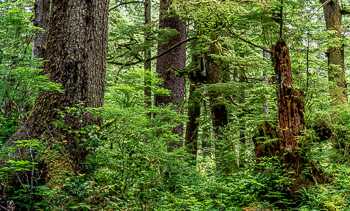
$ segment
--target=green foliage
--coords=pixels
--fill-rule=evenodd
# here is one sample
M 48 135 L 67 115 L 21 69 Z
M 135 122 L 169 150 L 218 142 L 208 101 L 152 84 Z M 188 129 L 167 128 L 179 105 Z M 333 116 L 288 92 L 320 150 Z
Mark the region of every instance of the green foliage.
M 57 90 L 62 91 L 57 84 L 47 81 L 48 77 L 44 75 L 39 75 L 42 59 L 32 59 L 32 40 L 36 33 L 40 31 L 40 28 L 34 27 L 30 19 L 33 14 L 30 2 L 26 0 L 23 0 L 12 3 L 0 3 L 0 78 L 2 82 L 0 85 L 0 144 L 3 144 L 26 120 L 34 101 L 36 94 L 39 89 L 50 90 Z
M 14 142 L 14 146 L 3 147 L 0 152 L 2 158 L 10 157 L 6 162 L 2 162 L 0 166 L 0 180 L 2 184 L 5 184 L 4 192 L 13 192 L 13 196 L 8 199 L 15 201 L 16 207 L 27 209 L 38 209 L 47 207 L 47 201 L 41 201 L 41 198 L 49 194 L 49 190 L 47 187 L 40 185 L 40 179 L 37 170 L 42 160 L 39 159 L 40 155 L 44 150 L 44 145 L 37 140 L 22 140 Z M 17 186 L 20 188 L 12 189 Z
M 334 147 L 338 149 L 340 154 L 342 154 L 344 160 L 348 160 L 349 156 L 350 144 L 350 132 L 349 134 L 350 128 L 350 119 L 349 108 L 347 107 L 340 107 L 335 110 L 333 114 L 334 118 L 333 119 L 334 123 L 330 125 L 330 127 L 332 131 L 332 139 Z
M 202 56 L 208 49 L 210 43 L 219 49 L 218 55 L 211 55 L 222 69 L 222 83 L 208 85 L 198 84 L 193 102 L 184 101 L 182 108 L 187 108 L 192 102 L 201 106 L 197 161 L 195 166 L 184 147 L 176 149 L 168 147 L 175 142 L 184 142 L 183 138 L 173 134 L 173 128 L 186 122 L 187 116 L 173 110 L 171 106 L 145 108 L 144 88 L 152 89 L 151 102 L 154 95 L 168 95 L 169 91 L 159 88 L 162 82 L 154 72 L 139 68 L 145 61 L 145 50 L 150 49 L 153 57 L 157 55 L 156 44 L 165 42 L 179 32 L 167 29 L 157 29 L 158 2 L 152 2 L 153 23 L 144 26 L 143 3 L 127 4 L 110 11 L 108 66 L 104 107 L 100 109 L 85 108 L 83 103 L 57 111 L 61 117 L 55 122 L 54 131 L 48 131 L 42 136 L 57 132 L 61 135 L 53 139 L 37 140 L 21 140 L 5 147 L 6 141 L 27 119 L 39 89 L 62 91 L 59 85 L 49 82 L 47 76 L 40 75 L 43 60 L 32 58 L 32 38 L 41 30 L 32 25 L 33 1 L 28 0 L 0 1 L 0 109 L 0 201 L 2 192 L 7 193 L 18 209 L 37 210 L 348 210 L 350 202 L 350 173 L 349 162 L 350 116 L 348 107 L 331 107 L 329 102 L 327 58 L 323 55 L 330 46 L 343 43 L 345 51 L 345 64 L 349 66 L 349 36 L 344 35 L 344 40 L 328 39 L 331 31 L 326 31 L 320 1 L 283 0 L 283 35 L 290 48 L 294 87 L 304 91 L 306 129 L 298 140 L 301 150 L 312 167 L 304 170 L 305 176 L 311 176 L 316 185 L 309 184 L 290 196 L 294 180 L 286 172 L 278 157 L 261 158 L 257 164 L 252 139 L 257 137 L 257 126 L 266 121 L 276 125 L 278 107 L 271 56 L 263 55 L 262 47 L 270 48 L 279 38 L 280 23 L 278 17 L 282 1 L 214 1 L 208 0 L 174 1 L 169 9 L 186 23 L 188 38 L 197 37 L 187 43 L 189 56 L 195 55 Z M 212 126 L 209 99 L 209 93 L 221 93 L 220 100 L 227 108 L 229 124 L 221 130 L 223 137 L 215 137 Z M 216 170 L 217 146 L 221 146 L 222 164 L 226 173 Z M 86 124 L 86 117 L 94 114 L 104 122 L 99 126 Z M 190 66 L 177 74 L 188 77 Z M 343 26 L 349 25 L 349 17 L 343 17 Z M 315 176 L 309 173 L 311 168 L 319 170 Z M 111 1 L 111 8 L 115 7 L 120 1 Z M 262 111 L 266 104 L 269 109 L 268 115 Z M 348 8 L 348 2 L 342 1 L 342 8 Z M 77 124 L 68 124 L 68 119 Z M 45 175 L 47 168 L 52 172 Z

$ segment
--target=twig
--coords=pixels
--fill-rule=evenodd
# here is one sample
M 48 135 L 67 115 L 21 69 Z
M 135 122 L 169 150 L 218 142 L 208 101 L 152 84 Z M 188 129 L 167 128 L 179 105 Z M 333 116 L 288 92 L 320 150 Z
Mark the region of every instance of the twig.
M 0 205 L 0 208 L 5 210 L 6 211 L 10 211 L 12 210 L 8 209 L 7 208 Z

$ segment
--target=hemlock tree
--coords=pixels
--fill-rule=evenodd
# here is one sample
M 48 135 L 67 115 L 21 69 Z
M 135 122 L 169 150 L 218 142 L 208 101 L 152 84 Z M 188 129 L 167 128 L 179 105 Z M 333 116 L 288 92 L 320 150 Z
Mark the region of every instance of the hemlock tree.
M 323 7 L 325 20 L 326 24 L 326 28 L 330 33 L 330 37 L 327 41 L 329 46 L 327 54 L 328 56 L 328 74 L 329 88 L 331 101 L 331 105 L 347 105 L 348 103 L 346 78 L 345 75 L 344 52 L 344 48 L 342 40 L 342 25 L 341 27 L 342 13 L 346 15 L 346 11 L 342 11 L 339 4 L 339 0 L 321 0 Z
M 225 138 L 223 132 L 224 128 L 228 125 L 227 109 L 225 103 L 225 98 L 219 89 L 215 90 L 211 88 L 208 92 L 209 96 L 212 123 L 214 130 L 214 134 L 216 138 L 215 146 L 216 168 L 220 171 L 225 171 L 228 166 L 225 162 L 225 157 L 223 154 L 225 143 Z M 214 85 L 222 82 L 222 75 L 221 71 L 220 62 L 214 57 L 220 53 L 218 47 L 216 43 L 211 43 L 208 52 L 205 52 L 204 57 L 206 73 L 207 83 L 210 85 Z
M 179 106 L 180 107 L 184 100 L 185 83 L 185 79 L 176 75 L 176 69 L 185 69 L 186 61 L 186 44 L 182 44 L 164 55 L 160 56 L 157 60 L 156 71 L 163 80 L 162 88 L 168 89 L 170 92 L 170 96 L 155 96 L 155 106 L 165 106 L 173 103 L 173 108 L 177 111 L 181 112 Z M 169 14 L 168 11 L 172 2 L 171 0 L 160 0 L 160 9 L 159 28 L 164 29 L 168 28 L 177 30 L 178 34 L 169 38 L 168 42 L 158 45 L 158 55 L 162 54 L 165 51 L 176 44 L 182 42 L 186 37 L 185 23 L 173 14 Z M 181 137 L 183 136 L 183 125 L 179 125 L 172 131 L 176 134 Z M 182 145 L 182 143 L 178 143 L 180 144 L 175 145 Z
M 196 95 L 196 89 L 200 86 L 202 82 L 204 82 L 202 74 L 204 68 L 203 66 L 202 57 L 193 54 L 192 59 L 192 65 L 191 63 L 192 68 L 189 73 L 189 83 L 190 83 L 189 87 L 188 110 L 188 121 L 186 125 L 185 143 L 187 151 L 193 156 L 192 159 L 194 165 L 197 159 L 198 141 L 199 120 L 201 112 L 201 108 Z
M 34 37 L 33 48 L 32 53 L 34 58 L 43 58 L 44 56 L 46 46 L 47 42 L 47 32 L 49 24 L 50 3 L 50 0 L 36 0 L 35 2 L 35 6 L 34 11 L 35 9 L 34 26 L 41 27 L 44 31 L 43 32 L 39 32 L 37 33 L 35 39 Z
M 64 136 L 67 142 L 67 148 L 70 152 L 79 147 L 78 143 L 66 133 L 69 131 L 57 129 L 53 126 L 54 122 L 61 118 L 57 110 L 62 110 L 66 107 L 73 107 L 77 104 L 83 102 L 83 106 L 96 108 L 103 106 L 104 95 L 107 49 L 108 15 L 109 0 L 77 0 L 73 1 L 65 0 L 53 0 L 51 7 L 50 21 L 48 33 L 48 40 L 45 55 L 46 62 L 42 74 L 48 74 L 50 81 L 61 84 L 64 92 L 40 90 L 37 97 L 35 104 L 27 121 L 12 137 L 10 141 L 19 140 L 45 138 L 43 139 L 58 138 Z M 76 119 L 68 115 L 64 117 L 64 121 L 70 127 L 69 130 L 78 130 L 83 126 L 94 124 L 98 124 L 99 120 L 88 113 L 83 118 L 83 123 L 79 123 Z M 75 160 L 76 171 L 80 162 L 84 159 L 86 152 L 80 154 Z
M 145 59 L 146 61 L 144 63 L 145 77 L 144 81 L 145 87 L 144 91 L 145 105 L 146 108 L 150 108 L 152 104 L 151 99 L 152 95 L 150 86 L 150 82 L 147 76 L 147 72 L 151 73 L 151 67 L 152 65 L 151 60 L 147 60 L 151 58 L 151 48 L 149 47 L 145 49 Z M 148 30 L 149 26 L 150 28 L 151 20 L 151 0 L 145 0 L 144 5 L 144 18 L 145 18 L 144 22 L 146 30 L 145 35 L 145 42 L 147 42 L 150 38 L 150 33 Z

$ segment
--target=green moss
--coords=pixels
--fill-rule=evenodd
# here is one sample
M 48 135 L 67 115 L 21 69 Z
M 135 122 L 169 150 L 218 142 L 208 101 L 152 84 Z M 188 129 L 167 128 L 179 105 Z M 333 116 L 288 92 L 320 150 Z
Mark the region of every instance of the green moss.
M 73 170 L 71 165 L 67 159 L 62 156 L 57 156 L 48 162 L 47 166 L 48 168 L 48 173 L 46 178 L 45 185 L 50 188 L 54 188 L 62 185 L 65 179 L 65 174 L 73 174 Z

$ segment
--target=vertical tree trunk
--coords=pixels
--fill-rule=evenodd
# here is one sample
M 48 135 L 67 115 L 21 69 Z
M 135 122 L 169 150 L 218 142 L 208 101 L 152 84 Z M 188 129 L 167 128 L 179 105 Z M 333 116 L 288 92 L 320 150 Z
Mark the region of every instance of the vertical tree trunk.
M 74 107 L 77 103 L 84 102 L 85 107 L 99 107 L 103 105 L 106 66 L 108 25 L 108 0 L 52 0 L 47 47 L 45 53 L 45 60 L 49 60 L 44 65 L 44 69 L 43 74 L 48 74 L 50 81 L 61 84 L 65 92 L 50 91 L 40 90 L 34 106 L 30 115 L 24 126 L 14 134 L 11 140 L 16 140 L 40 138 L 45 135 L 47 139 L 56 136 L 65 135 L 68 140 L 68 149 L 72 151 L 80 147 L 74 139 L 70 140 L 67 131 L 58 131 L 54 128 L 53 123 L 60 118 L 57 109 L 62 109 L 65 107 Z M 83 121 L 83 125 L 98 124 L 99 120 L 91 115 L 86 115 Z M 71 125 L 72 130 L 78 130 L 80 126 L 76 120 L 68 116 L 65 119 L 65 123 Z M 77 164 L 85 158 L 86 153 L 82 153 L 76 160 Z
M 279 150 L 281 159 L 286 165 L 287 171 L 294 171 L 293 175 L 297 177 L 301 175 L 305 162 L 304 160 L 305 154 L 301 154 L 304 149 L 297 149 L 300 147 L 305 147 L 298 143 L 297 137 L 302 135 L 301 131 L 305 128 L 303 95 L 302 92 L 293 88 L 292 72 L 288 48 L 285 41 L 281 40 L 276 45 L 274 49 L 273 54 L 275 61 L 275 71 L 277 79 L 278 107 L 279 115 L 278 113 L 279 125 Z
M 240 129 L 239 134 L 240 132 L 240 141 L 242 144 L 246 144 L 245 135 L 243 131 L 245 131 L 245 125 L 244 116 L 245 116 L 244 112 L 241 112 L 238 116 L 240 120 L 239 121 Z M 244 104 L 245 102 L 245 88 L 241 83 L 240 89 L 239 87 L 239 92 L 240 92 L 238 97 L 238 101 L 240 104 Z M 245 70 L 244 68 L 240 68 L 239 77 L 239 82 L 242 83 L 247 82 L 245 74 Z M 245 55 L 241 55 L 242 59 L 244 56 Z
M 223 95 L 220 90 L 211 91 L 209 93 L 209 97 L 211 110 L 212 122 L 216 139 L 215 148 L 216 166 L 219 171 L 226 171 L 227 166 L 225 162 L 224 150 L 225 142 L 225 135 L 223 134 L 223 130 L 228 123 L 227 111 L 225 103 L 225 99 Z M 211 56 L 214 54 L 218 54 L 219 52 L 217 46 L 214 44 L 210 44 L 209 51 L 204 54 L 207 82 L 209 84 L 216 84 L 222 82 L 222 77 L 221 73 L 220 64 Z
M 342 43 L 341 22 L 342 16 L 340 7 L 339 0 L 332 0 L 330 1 L 324 0 L 319 1 L 323 4 L 324 15 L 326 23 L 326 29 L 335 31 L 330 35 L 329 42 L 332 46 L 328 48 L 328 53 L 327 51 L 328 59 L 328 76 L 330 95 L 331 101 L 331 105 L 348 105 L 347 89 L 345 73 L 344 54 L 344 47 Z
M 194 95 L 196 88 L 200 85 L 201 81 L 200 77 L 203 70 L 199 60 L 201 60 L 197 55 L 193 55 L 195 56 L 192 56 L 192 62 L 194 66 L 194 68 L 192 72 L 191 70 L 190 77 L 190 86 L 188 114 L 188 121 L 186 127 L 185 143 L 188 152 L 193 155 L 194 164 L 195 163 L 197 155 L 198 145 L 198 128 L 199 126 L 198 119 L 200 116 L 200 104 L 196 101 L 196 97 Z
M 145 77 L 144 81 L 145 89 L 144 87 L 145 108 L 150 108 L 152 104 L 151 101 L 151 91 L 149 77 L 148 77 L 151 72 L 151 61 L 147 61 L 144 63 Z M 151 0 L 145 0 L 144 7 L 145 29 L 146 28 L 145 38 L 145 42 L 147 42 L 149 38 L 150 35 L 149 30 L 148 32 L 151 22 Z M 151 58 L 151 50 L 150 48 L 146 48 L 145 51 L 145 58 L 146 60 L 150 58 Z
M 269 80 L 267 71 L 265 70 L 263 73 L 263 80 L 266 87 L 270 86 L 269 85 Z M 265 102 L 263 110 L 264 114 L 267 115 L 269 114 L 269 106 L 266 98 L 265 101 Z M 263 58 L 268 61 L 269 59 L 269 53 L 267 51 L 263 51 Z M 265 50 L 267 50 L 267 47 L 264 47 Z
M 34 26 L 40 27 L 41 28 L 46 31 L 36 33 L 33 44 L 33 49 L 32 53 L 34 58 L 44 58 L 45 50 L 47 42 L 47 32 L 49 24 L 50 3 L 50 0 L 35 0 L 35 9 Z
M 170 96 L 155 96 L 155 106 L 165 106 L 171 104 L 175 105 L 172 107 L 177 111 L 181 113 L 180 106 L 184 102 L 185 79 L 182 77 L 175 76 L 176 69 L 185 69 L 186 61 L 186 45 L 182 44 L 170 52 L 162 56 L 157 59 L 157 64 L 156 71 L 159 75 L 164 81 L 162 85 L 163 88 L 170 90 Z M 158 54 L 162 53 L 170 47 L 186 38 L 185 24 L 177 17 L 170 16 L 168 12 L 169 7 L 172 2 L 171 0 L 160 0 L 160 9 L 159 28 L 162 29 L 168 28 L 177 30 L 180 34 L 171 37 L 167 43 L 158 45 Z M 182 138 L 183 134 L 183 126 L 182 124 L 174 128 L 173 132 Z M 181 146 L 183 143 L 178 143 L 177 145 Z

